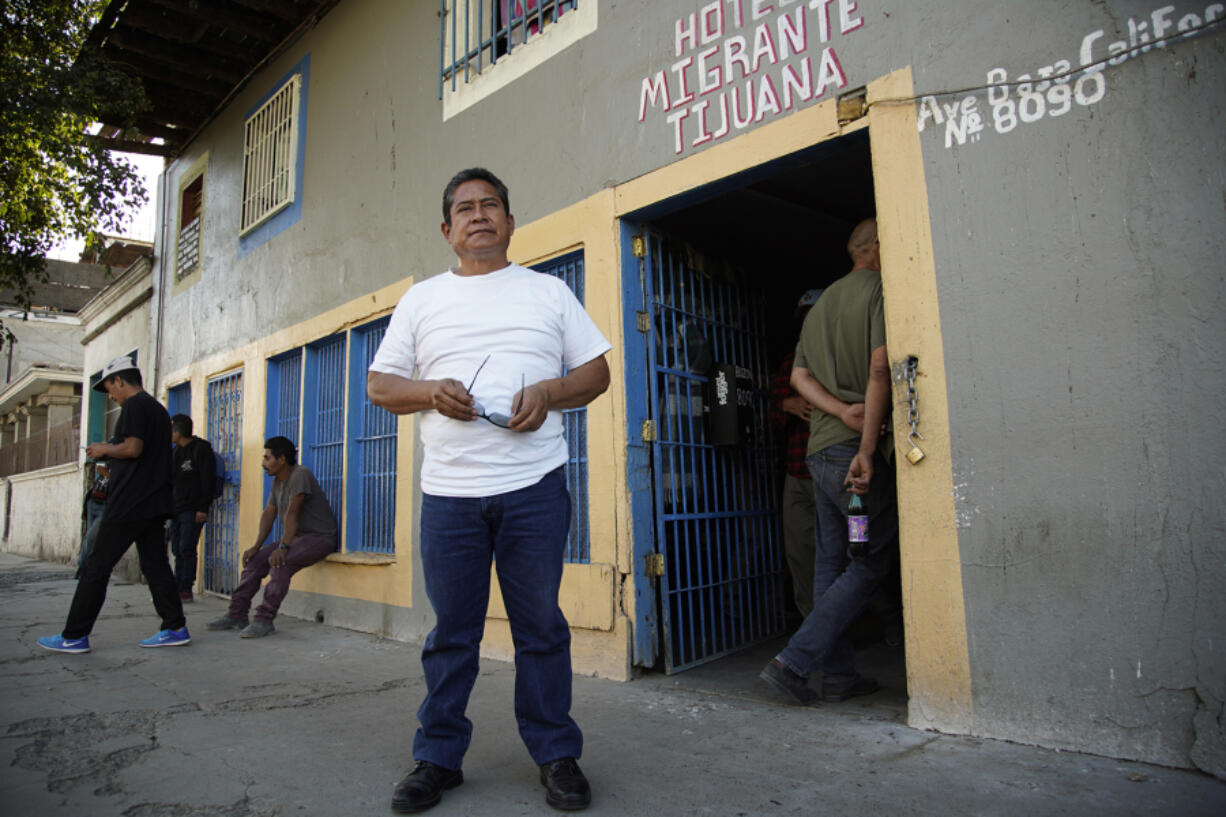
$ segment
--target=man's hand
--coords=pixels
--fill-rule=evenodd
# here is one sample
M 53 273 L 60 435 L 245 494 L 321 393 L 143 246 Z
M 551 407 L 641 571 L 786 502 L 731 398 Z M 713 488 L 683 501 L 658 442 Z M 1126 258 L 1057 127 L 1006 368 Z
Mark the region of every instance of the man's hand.
M 813 407 L 809 402 L 799 395 L 792 395 L 780 401 L 780 408 L 786 413 L 791 414 L 807 422 L 809 422 Z
M 843 423 L 854 431 L 859 432 L 863 431 L 865 411 L 865 404 L 861 402 L 849 404 L 845 410 L 841 413 L 840 418 Z
M 277 547 L 270 555 L 269 560 L 270 567 L 275 568 L 283 566 L 286 561 L 288 551 Z
M 528 386 L 516 394 L 512 404 L 514 411 L 508 426 L 511 430 L 518 432 L 531 432 L 537 430 L 547 418 L 549 407 L 547 388 L 538 382 Z
M 261 551 L 261 546 L 257 544 L 244 551 L 241 556 L 241 565 L 244 567 Z
M 208 521 L 208 512 L 197 511 L 195 514 L 195 520 L 197 524 L 202 524 Z
M 853 494 L 864 495 L 868 493 L 873 473 L 872 455 L 859 452 L 853 457 L 843 484 L 848 485 Z
M 86 454 L 89 459 L 97 461 L 105 457 L 105 449 L 109 448 L 109 444 L 99 442 L 87 444 L 86 450 Z
M 476 411 L 473 407 L 473 399 L 461 382 L 448 378 L 434 382 L 430 395 L 433 408 L 443 415 L 455 419 L 465 421 L 474 421 L 478 419 Z

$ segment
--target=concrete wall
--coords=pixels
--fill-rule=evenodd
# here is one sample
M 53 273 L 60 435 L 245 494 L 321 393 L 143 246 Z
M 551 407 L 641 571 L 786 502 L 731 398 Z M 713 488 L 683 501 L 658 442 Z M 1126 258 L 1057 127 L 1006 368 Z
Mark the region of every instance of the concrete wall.
M 554 214 L 610 191 L 611 204 L 588 230 L 614 236 L 617 216 L 730 172 L 778 157 L 804 121 L 811 144 L 839 131 L 833 115 L 812 113 L 839 93 L 869 84 L 870 124 L 882 227 L 891 359 L 919 356 L 921 423 L 931 458 L 900 476 L 910 666 L 951 666 L 949 706 L 911 711 L 916 724 L 1226 772 L 1221 716 L 1226 687 L 1223 637 L 1223 444 L 1212 431 L 1224 420 L 1219 385 L 1226 356 L 1221 265 L 1225 178 L 1222 31 L 1143 50 L 1142 38 L 1224 16 L 1220 2 L 1062 4 L 1051 0 L 917 2 L 725 3 L 667 0 L 648 5 L 600 2 L 598 29 L 495 93 L 446 120 L 437 96 L 437 10 L 429 4 L 348 0 L 250 84 L 168 171 L 168 190 L 202 158 L 207 166 L 202 272 L 198 284 L 165 292 L 165 371 L 200 379 L 242 361 L 253 375 L 266 355 L 385 308 L 386 292 L 451 263 L 438 229 L 438 191 L 454 169 L 482 163 L 505 177 L 519 224 L 557 223 Z M 310 55 L 305 171 L 300 221 L 251 252 L 240 252 L 237 235 L 243 116 L 287 71 Z M 775 109 L 765 84 L 781 97 L 784 65 L 798 72 L 802 55 L 786 54 L 780 19 L 806 14 L 808 67 L 832 82 L 816 98 Z M 727 54 L 735 37 L 763 60 L 745 79 L 699 77 L 704 26 L 722 9 L 724 30 L 708 41 Z M 348 577 L 333 587 L 303 586 L 369 620 L 381 596 Z M 715 112 L 751 84 L 760 119 L 720 134 Z M 249 380 L 250 446 L 260 445 L 259 376 Z M 1054 85 L 951 91 L 1068 72 Z M 589 310 L 621 313 L 616 287 L 589 295 Z M 662 76 L 671 84 L 671 110 L 647 91 Z M 681 103 L 680 73 L 695 92 L 708 81 L 709 93 Z M 626 531 L 618 532 L 612 560 L 624 569 Z M 597 273 L 617 281 L 617 247 Z M 805 241 L 803 236 L 760 235 L 748 241 Z

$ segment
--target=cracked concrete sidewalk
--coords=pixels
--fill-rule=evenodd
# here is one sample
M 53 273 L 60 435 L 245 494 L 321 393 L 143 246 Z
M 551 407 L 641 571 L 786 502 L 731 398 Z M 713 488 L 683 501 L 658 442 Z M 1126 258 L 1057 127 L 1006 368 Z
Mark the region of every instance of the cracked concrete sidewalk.
M 225 610 L 221 599 L 200 598 L 186 610 L 194 642 L 185 648 L 146 650 L 136 646 L 158 626 L 146 586 L 113 581 L 88 655 L 60 655 L 42 651 L 33 640 L 61 628 L 74 586 L 70 569 L 0 553 L 0 812 L 7 817 L 65 815 L 80 817 L 269 817 L 389 814 L 391 789 L 407 768 L 423 684 L 416 646 L 281 616 L 276 635 L 256 641 L 204 630 L 204 623 Z M 752 677 L 761 658 L 752 656 L 703 673 L 645 676 L 629 684 L 577 677 L 573 710 L 588 742 L 582 763 L 595 789 L 591 815 L 975 815 L 1218 815 L 1226 813 L 1226 783 L 1199 773 L 906 728 L 889 706 L 838 704 L 807 710 L 789 707 Z M 449 792 L 431 814 L 491 817 L 550 814 L 532 762 L 519 741 L 511 708 L 514 670 L 509 664 L 485 660 L 469 708 L 475 731 L 462 786 Z

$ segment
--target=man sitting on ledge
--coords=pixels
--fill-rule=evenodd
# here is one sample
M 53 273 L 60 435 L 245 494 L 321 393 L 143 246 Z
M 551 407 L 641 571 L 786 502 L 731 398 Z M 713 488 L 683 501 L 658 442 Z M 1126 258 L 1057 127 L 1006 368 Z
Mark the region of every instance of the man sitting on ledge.
M 324 492 L 310 470 L 298 464 L 296 446 L 282 435 L 266 440 L 262 464 L 266 473 L 274 478 L 269 501 L 262 514 L 256 543 L 242 554 L 243 571 L 226 615 L 207 624 L 209 630 L 241 629 L 240 638 L 262 638 L 275 631 L 273 621 L 296 572 L 321 560 L 336 549 L 337 523 Z M 253 620 L 248 624 L 248 612 L 253 598 L 265 576 L 270 576 L 261 605 L 256 609 Z M 282 526 L 282 536 L 276 547 L 263 547 L 278 517 Z

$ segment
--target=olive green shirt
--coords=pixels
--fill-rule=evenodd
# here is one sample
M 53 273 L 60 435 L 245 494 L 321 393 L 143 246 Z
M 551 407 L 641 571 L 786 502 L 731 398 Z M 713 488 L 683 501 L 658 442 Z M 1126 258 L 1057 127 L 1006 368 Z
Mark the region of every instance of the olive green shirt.
M 876 270 L 858 269 L 851 272 L 827 288 L 806 316 L 795 352 L 794 368 L 807 368 L 828 392 L 847 403 L 865 402 L 872 351 L 886 344 L 881 275 Z M 845 425 L 840 418 L 815 408 L 811 415 L 807 453 L 811 455 L 835 444 L 860 440 L 860 433 Z M 889 460 L 894 445 L 888 431 L 881 436 L 878 448 Z

